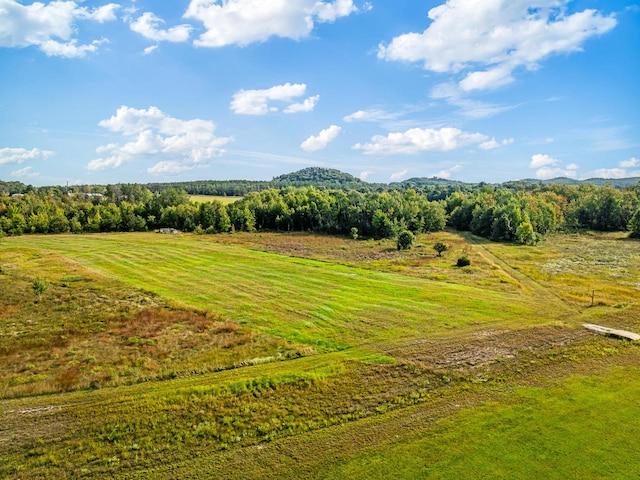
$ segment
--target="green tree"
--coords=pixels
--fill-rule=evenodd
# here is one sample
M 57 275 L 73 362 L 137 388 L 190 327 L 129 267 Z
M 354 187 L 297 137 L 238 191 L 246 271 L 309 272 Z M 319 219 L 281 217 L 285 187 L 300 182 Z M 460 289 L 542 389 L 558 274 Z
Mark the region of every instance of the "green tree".
M 533 245 L 537 244 L 539 240 L 539 236 L 534 230 L 532 224 L 528 221 L 524 221 L 517 226 L 515 238 L 516 243 L 523 245 Z
M 407 230 L 403 230 L 398 234 L 397 239 L 397 250 L 403 250 L 410 249 L 412 246 L 415 239 L 414 235 L 411 231 Z
M 628 224 L 628 230 L 631 232 L 630 235 L 633 238 L 640 238 L 640 207 L 634 214 L 630 220 Z
M 434 244 L 433 248 L 437 253 L 437 257 L 441 257 L 444 252 L 448 250 L 448 246 L 444 243 L 442 242 L 438 242 Z

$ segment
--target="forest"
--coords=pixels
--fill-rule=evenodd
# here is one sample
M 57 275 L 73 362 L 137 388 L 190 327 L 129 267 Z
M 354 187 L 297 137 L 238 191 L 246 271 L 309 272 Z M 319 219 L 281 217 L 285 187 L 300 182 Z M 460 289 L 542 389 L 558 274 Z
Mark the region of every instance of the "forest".
M 621 188 L 611 186 L 514 183 L 499 185 L 448 183 L 412 184 L 410 188 L 394 185 L 361 191 L 351 188 L 354 180 L 327 170 L 329 178 L 310 168 L 303 174 L 291 174 L 286 180 L 292 182 L 319 182 L 319 186 L 286 186 L 246 192 L 243 197 L 226 205 L 219 201 L 195 202 L 190 200 L 190 195 L 198 192 L 170 187 L 153 190 L 141 184 L 120 184 L 67 190 L 61 187 L 23 188 L 24 193 L 8 194 L 19 185 L 3 183 L 5 193 L 0 194 L 0 236 L 36 233 L 72 233 L 145 231 L 168 227 L 187 232 L 214 233 L 237 231 L 304 231 L 367 238 L 393 238 L 406 229 L 416 234 L 443 230 L 446 226 L 497 241 L 534 245 L 544 234 L 584 229 L 600 231 L 630 231 L 632 236 L 640 236 L 640 184 Z M 343 188 L 326 187 L 333 186 L 343 184 Z

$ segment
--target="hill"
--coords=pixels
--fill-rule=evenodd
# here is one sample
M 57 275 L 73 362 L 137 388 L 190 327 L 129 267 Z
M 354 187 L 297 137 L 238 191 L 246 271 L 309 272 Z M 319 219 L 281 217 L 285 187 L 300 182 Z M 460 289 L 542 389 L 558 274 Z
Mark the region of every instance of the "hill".
M 272 182 L 276 183 L 309 184 L 324 184 L 328 183 L 333 184 L 361 184 L 365 182 L 349 174 L 336 169 L 332 169 L 317 167 L 309 167 L 298 171 L 278 176 L 273 178 Z

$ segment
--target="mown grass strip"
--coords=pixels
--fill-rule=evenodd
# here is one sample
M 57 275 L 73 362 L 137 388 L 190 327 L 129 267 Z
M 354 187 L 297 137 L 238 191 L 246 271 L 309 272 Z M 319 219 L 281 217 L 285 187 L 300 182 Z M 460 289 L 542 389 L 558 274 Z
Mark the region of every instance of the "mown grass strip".
M 559 312 L 529 302 L 521 295 L 409 277 L 399 274 L 373 271 L 316 261 L 248 250 L 240 247 L 219 244 L 197 236 L 167 238 L 151 234 L 128 235 L 111 235 L 8 238 L 4 244 L 11 248 L 37 247 L 53 250 L 105 275 L 116 277 L 134 286 L 187 305 L 216 312 L 232 320 L 290 340 L 313 346 L 321 350 L 334 350 L 390 338 L 425 335 L 435 331 L 467 325 L 505 321 L 514 325 L 527 325 L 549 321 Z

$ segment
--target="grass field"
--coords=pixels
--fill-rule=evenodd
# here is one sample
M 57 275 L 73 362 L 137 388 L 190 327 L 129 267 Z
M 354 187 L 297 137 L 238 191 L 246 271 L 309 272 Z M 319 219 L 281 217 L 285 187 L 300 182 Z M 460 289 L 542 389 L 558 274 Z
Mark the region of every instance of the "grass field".
M 225 196 L 203 195 L 190 195 L 190 201 L 197 203 L 206 203 L 214 201 L 220 202 L 225 205 L 232 203 L 242 198 L 243 197 Z
M 638 243 L 615 236 L 561 236 L 536 248 L 506 246 L 446 232 L 417 238 L 418 248 L 398 253 L 392 242 L 362 241 L 302 234 L 239 234 L 214 236 L 135 234 L 17 237 L 0 239 L 0 409 L 0 478 L 67 478 L 71 477 L 150 478 L 469 478 L 566 478 L 576 472 L 581 478 L 638 478 L 640 463 L 636 450 L 640 346 L 594 335 L 579 327 L 583 320 L 632 329 L 640 326 Z M 438 240 L 449 244 L 451 250 L 441 259 L 430 246 Z M 472 267 L 455 268 L 455 260 L 462 251 L 472 258 Z M 40 296 L 32 288 L 36 278 L 47 286 Z M 592 289 L 600 292 L 590 307 Z

